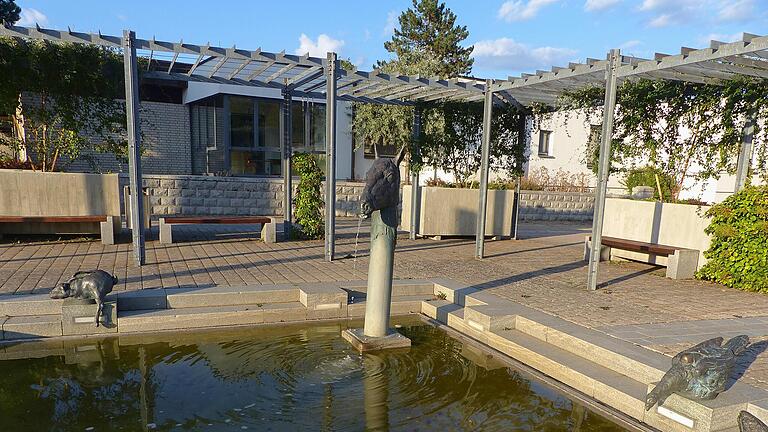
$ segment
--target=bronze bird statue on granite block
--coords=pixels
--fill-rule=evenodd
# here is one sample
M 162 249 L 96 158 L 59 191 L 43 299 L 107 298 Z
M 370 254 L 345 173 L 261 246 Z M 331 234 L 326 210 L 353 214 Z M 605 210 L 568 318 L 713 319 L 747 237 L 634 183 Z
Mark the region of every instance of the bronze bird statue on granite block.
M 740 411 L 738 418 L 738 424 L 740 432 L 768 432 L 768 426 L 755 416 L 746 411 Z
M 722 337 L 714 338 L 703 342 L 679 353 L 672 360 L 672 366 L 646 398 L 645 409 L 649 410 L 656 404 L 662 405 L 668 396 L 674 393 L 695 400 L 708 400 L 713 399 L 724 390 L 728 379 L 738 356 L 744 352 L 749 342 L 749 338 L 744 334 L 731 339 L 724 344 Z

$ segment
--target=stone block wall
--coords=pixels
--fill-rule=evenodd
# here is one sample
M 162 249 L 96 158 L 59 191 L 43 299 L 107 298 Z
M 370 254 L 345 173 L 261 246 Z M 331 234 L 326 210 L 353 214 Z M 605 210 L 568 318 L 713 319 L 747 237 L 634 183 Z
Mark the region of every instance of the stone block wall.
M 143 180 L 144 187 L 148 189 L 152 215 L 283 215 L 283 186 L 281 178 L 263 178 L 145 174 Z M 520 198 L 520 220 L 560 221 L 591 221 L 594 207 L 594 195 L 590 193 L 534 191 L 522 191 Z M 359 198 L 364 188 L 364 183 L 338 181 L 336 191 L 336 215 L 340 217 L 354 217 L 358 214 L 360 206 Z M 120 175 L 121 188 L 129 183 L 127 175 Z M 293 185 L 296 186 L 298 179 L 294 179 Z
M 283 215 L 283 183 L 281 178 L 262 178 L 174 175 L 150 175 L 144 174 L 142 183 L 148 192 L 152 215 Z M 336 215 L 340 217 L 355 217 L 359 210 L 359 197 L 364 187 L 364 183 L 346 182 L 337 182 L 337 200 Z M 120 175 L 121 189 L 129 183 L 127 175 Z M 297 185 L 299 179 L 294 179 L 293 186 Z M 124 213 L 124 202 L 120 205 Z
M 593 216 L 594 208 L 594 193 L 572 192 L 530 191 L 521 191 L 520 196 L 520 220 L 557 221 L 591 221 Z

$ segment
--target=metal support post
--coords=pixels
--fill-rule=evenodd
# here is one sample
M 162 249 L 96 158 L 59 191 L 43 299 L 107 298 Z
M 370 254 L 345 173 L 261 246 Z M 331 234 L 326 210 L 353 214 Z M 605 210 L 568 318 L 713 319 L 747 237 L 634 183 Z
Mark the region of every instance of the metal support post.
M 142 191 L 142 176 L 140 152 L 141 141 L 140 134 L 138 69 L 135 42 L 135 32 L 124 29 L 122 42 L 124 61 L 126 109 L 127 123 L 127 133 L 129 149 L 128 154 L 129 164 L 130 198 L 130 208 L 133 210 L 129 216 L 131 220 L 133 248 L 136 261 L 138 266 L 145 265 L 145 246 Z
M 282 107 L 282 123 L 283 127 L 282 134 L 282 166 L 284 186 L 283 209 L 284 220 L 289 226 L 292 220 L 292 183 L 291 166 L 292 144 L 292 98 L 287 82 L 282 91 L 283 100 Z
M 753 139 L 755 127 L 755 121 L 753 113 L 749 113 L 744 126 L 742 142 L 738 158 L 735 187 L 734 192 L 738 192 L 744 188 L 747 182 L 752 158 L 753 146 Z
M 517 175 L 513 201 L 513 210 L 512 215 L 513 219 L 512 224 L 512 239 L 517 240 L 518 238 L 519 217 L 520 199 L 521 184 L 522 175 Z M 519 113 L 518 132 L 518 137 L 517 137 L 520 148 L 526 148 L 527 134 L 527 119 L 524 112 L 520 111 Z M 515 161 L 520 165 L 519 167 L 522 171 L 524 160 Z
M 327 54 L 326 79 L 326 197 L 326 217 L 325 256 L 327 261 L 333 261 L 335 252 L 335 201 L 336 195 L 335 191 L 336 181 L 335 169 L 336 131 L 336 106 L 338 65 L 337 64 L 337 54 L 332 52 Z
M 489 170 L 489 161 L 491 134 L 492 106 L 493 106 L 493 92 L 492 90 L 493 80 L 486 80 L 484 104 L 483 124 L 481 158 L 479 200 L 476 225 L 476 247 L 475 258 L 481 259 L 484 258 L 484 246 L 487 208 L 487 193 Z
M 412 163 L 410 168 L 411 182 L 411 210 L 410 218 L 411 222 L 409 238 L 415 241 L 418 230 L 418 220 L 420 216 L 420 203 L 419 196 L 420 192 L 419 179 L 419 172 L 413 168 Z M 420 106 L 414 107 L 412 134 L 412 147 L 413 155 L 410 157 L 412 162 L 415 154 L 417 157 L 420 151 L 419 144 L 419 138 L 421 134 L 422 120 L 422 110 Z
M 588 288 L 596 291 L 601 242 L 605 210 L 605 202 L 607 191 L 607 184 L 610 172 L 611 156 L 611 147 L 616 99 L 617 79 L 617 71 L 621 62 L 620 49 L 613 49 L 609 52 L 607 61 L 604 107 L 601 143 L 598 172 L 598 182 L 595 193 L 595 200 L 593 220 L 593 225 L 589 258 Z

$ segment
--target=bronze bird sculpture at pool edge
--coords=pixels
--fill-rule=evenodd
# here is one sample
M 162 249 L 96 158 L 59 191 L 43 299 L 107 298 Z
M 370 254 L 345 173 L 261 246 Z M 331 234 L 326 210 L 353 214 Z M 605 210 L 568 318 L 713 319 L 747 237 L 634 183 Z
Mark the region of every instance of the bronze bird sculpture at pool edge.
M 747 335 L 740 335 L 731 339 L 724 344 L 722 337 L 710 339 L 677 354 L 672 360 L 672 366 L 646 398 L 645 409 L 649 410 L 656 404 L 662 405 L 668 396 L 674 393 L 695 400 L 706 400 L 713 399 L 720 393 L 725 390 L 726 383 L 738 356 L 745 351 L 749 341 Z
M 738 418 L 738 424 L 740 432 L 768 432 L 768 426 L 759 419 L 753 415 L 746 411 L 740 411 Z
M 103 303 L 107 294 L 111 292 L 113 287 L 118 281 L 116 277 L 102 270 L 94 270 L 90 271 L 80 271 L 76 273 L 68 281 L 57 286 L 50 292 L 50 297 L 54 299 L 72 298 L 90 300 L 95 300 L 97 307 L 95 318 L 95 325 L 99 328 L 99 323 L 103 308 Z

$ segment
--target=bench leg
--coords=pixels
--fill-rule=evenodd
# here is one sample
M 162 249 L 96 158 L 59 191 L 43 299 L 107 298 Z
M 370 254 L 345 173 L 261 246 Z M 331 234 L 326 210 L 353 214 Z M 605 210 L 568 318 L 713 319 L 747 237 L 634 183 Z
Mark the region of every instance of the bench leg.
M 162 244 L 172 244 L 172 224 L 166 223 L 164 218 L 159 218 L 159 242 Z
M 673 255 L 669 255 L 667 263 L 666 277 L 674 279 L 688 279 L 693 278 L 698 266 L 699 250 L 676 250 Z
M 611 248 L 606 246 L 601 246 L 600 251 L 599 261 L 610 261 L 611 257 Z M 590 236 L 585 237 L 584 250 L 584 261 L 589 261 L 591 253 L 591 241 Z
M 101 243 L 105 245 L 111 245 L 115 244 L 115 222 L 112 216 L 107 216 L 107 220 L 100 223 Z
M 277 234 L 277 223 L 275 222 L 268 223 L 262 224 L 261 235 L 261 239 L 266 243 L 275 243 L 278 241 Z

